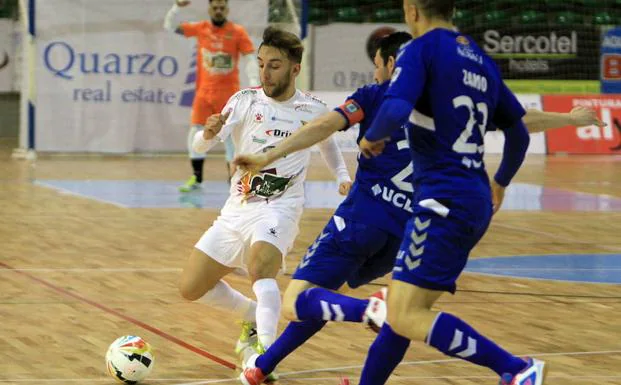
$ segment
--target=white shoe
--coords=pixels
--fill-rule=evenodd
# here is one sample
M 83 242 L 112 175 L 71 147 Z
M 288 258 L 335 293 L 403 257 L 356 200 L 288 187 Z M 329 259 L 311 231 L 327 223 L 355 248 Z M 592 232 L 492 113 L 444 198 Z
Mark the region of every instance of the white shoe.
M 378 334 L 385 321 L 387 316 L 387 308 L 386 304 L 387 292 L 387 288 L 385 287 L 379 291 L 371 295 L 369 299 L 369 303 L 366 308 L 363 317 L 363 323 L 367 324 L 369 328 L 370 328 Z

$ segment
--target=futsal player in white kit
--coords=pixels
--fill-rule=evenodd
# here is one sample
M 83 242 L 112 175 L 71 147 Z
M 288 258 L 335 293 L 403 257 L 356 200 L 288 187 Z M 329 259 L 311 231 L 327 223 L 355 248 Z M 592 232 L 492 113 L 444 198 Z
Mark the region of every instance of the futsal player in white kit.
M 230 195 L 217 219 L 197 242 L 183 271 L 179 286 L 182 296 L 186 299 L 229 310 L 242 320 L 242 333 L 236 347 L 237 353 L 243 356 L 262 351 L 275 340 L 281 307 L 281 297 L 275 278 L 283 266 L 284 257 L 292 246 L 298 231 L 298 224 L 304 205 L 304 182 L 311 154 L 309 149 L 291 154 L 274 162 L 258 173 L 252 174 L 239 170 L 232 176 Z M 213 115 L 207 120 L 204 131 L 197 132 L 193 145 L 196 152 L 205 152 L 231 135 L 239 153 L 259 153 L 267 151 L 308 122 L 328 111 L 326 105 L 318 99 L 295 88 L 295 78 L 299 74 L 303 48 L 300 39 L 293 34 L 270 27 L 265 30 L 258 55 L 262 88 L 241 90 L 231 97 L 221 114 Z M 351 180 L 341 153 L 334 139 L 329 138 L 318 146 L 325 161 L 337 179 L 340 194 L 346 195 L 351 185 Z M 237 269 L 246 270 L 253 284 L 256 302 L 229 286 L 222 278 Z

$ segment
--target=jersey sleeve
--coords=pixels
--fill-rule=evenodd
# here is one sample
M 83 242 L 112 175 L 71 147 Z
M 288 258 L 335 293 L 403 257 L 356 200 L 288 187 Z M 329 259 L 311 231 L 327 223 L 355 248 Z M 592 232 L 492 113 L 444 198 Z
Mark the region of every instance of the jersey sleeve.
M 180 27 L 185 37 L 193 37 L 198 36 L 200 32 L 203 28 L 204 26 L 204 22 L 183 22 L 185 23 L 181 23 L 179 27 Z
M 247 109 L 245 108 L 247 99 L 251 97 L 245 90 L 244 91 L 240 91 L 233 95 L 228 101 L 221 112 L 223 115 L 228 113 L 229 115 L 221 130 L 217 135 L 223 142 L 227 137 L 230 136 L 234 129 L 243 123 Z
M 238 36 L 238 49 L 240 53 L 244 55 L 249 54 L 254 52 L 254 45 L 247 32 L 242 26 L 239 26 L 237 30 Z
M 368 108 L 369 101 L 368 92 L 369 88 L 365 87 L 361 87 L 353 94 L 349 96 L 343 104 L 335 108 L 334 110 L 342 115 L 347 121 L 347 127 L 343 130 L 345 130 L 364 120 L 365 116 L 365 109 Z
M 389 87 L 386 93 L 386 98 L 392 97 L 402 99 L 415 106 L 422 93 L 424 88 L 428 70 L 428 64 L 430 61 L 430 50 L 425 48 L 427 45 L 422 43 L 418 43 L 414 40 L 402 48 L 398 53 L 396 65 Z
M 501 83 L 498 95 L 498 102 L 492 120 L 493 126 L 503 129 L 511 127 L 525 115 L 526 111 L 516 97 L 508 88 L 502 80 L 500 80 Z

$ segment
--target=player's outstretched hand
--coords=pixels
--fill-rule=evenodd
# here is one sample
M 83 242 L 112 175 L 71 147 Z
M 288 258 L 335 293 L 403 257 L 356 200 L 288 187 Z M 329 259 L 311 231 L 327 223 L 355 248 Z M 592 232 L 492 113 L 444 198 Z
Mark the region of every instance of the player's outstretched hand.
M 362 154 L 365 158 L 369 158 L 374 157 L 380 155 L 383 151 L 385 146 L 385 142 L 389 140 L 389 138 L 384 139 L 372 142 L 367 140 L 363 137 L 359 143 L 359 147 Z
M 205 140 L 210 140 L 219 133 L 227 119 L 230 114 L 230 110 L 224 114 L 214 114 L 209 117 L 206 122 L 204 126 L 204 131 L 203 136 Z
M 500 208 L 503 202 L 505 193 L 505 187 L 499 185 L 496 181 L 492 179 L 491 184 L 492 199 L 493 207 L 493 213 L 495 214 Z
M 593 125 L 596 125 L 601 127 L 607 125 L 598 118 L 596 111 L 592 109 L 580 106 L 579 106 L 572 109 L 570 113 L 571 119 L 574 126 L 581 127 Z
M 192 2 L 189 0 L 176 0 L 176 2 L 177 6 L 182 7 L 184 7 L 190 4 Z
M 338 190 L 340 195 L 347 196 L 351 188 L 352 184 L 351 180 L 347 182 L 343 182 L 339 184 L 339 188 Z
M 266 154 L 242 154 L 235 157 L 233 161 L 233 164 L 245 171 L 253 173 L 258 173 L 268 164 L 268 160 Z

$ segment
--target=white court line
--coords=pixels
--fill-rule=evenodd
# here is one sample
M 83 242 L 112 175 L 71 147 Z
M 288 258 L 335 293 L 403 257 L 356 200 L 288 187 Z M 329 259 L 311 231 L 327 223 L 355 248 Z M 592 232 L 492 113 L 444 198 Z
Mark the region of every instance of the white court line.
M 620 354 L 621 350 L 610 350 L 606 351 L 596 351 L 544 353 L 526 354 L 521 354 L 517 356 L 545 357 L 562 356 L 604 355 L 607 354 Z M 298 371 L 279 373 L 280 378 L 289 377 L 293 375 L 348 370 L 349 369 L 362 369 L 364 365 L 353 365 L 351 366 L 345 366 Z M 460 362 L 464 361 L 460 359 L 443 359 L 439 360 L 413 361 L 402 362 L 397 366 L 406 366 L 423 365 L 443 363 Z M 233 379 L 225 380 L 208 380 L 174 384 L 177 385 L 198 385 L 209 384 L 218 382 L 237 381 L 239 380 L 236 378 Z M 291 377 L 292 380 L 305 380 L 307 379 Z M 428 378 L 432 378 L 443 379 L 448 377 L 425 377 Z M 462 376 L 457 376 L 453 378 L 466 378 Z M 406 378 L 408 377 L 399 376 L 399 378 Z M 567 377 L 568 378 L 576 378 L 575 376 Z M 339 377 L 331 377 L 332 380 Z M 479 377 L 483 379 L 488 377 Z M 592 378 L 590 377 L 582 377 L 585 378 Z M 316 380 L 318 378 L 312 378 Z
M 50 184 L 36 180 L 33 184 L 54 190 L 60 193 L 65 195 L 69 195 L 85 199 L 92 200 L 99 202 L 113 205 L 120 208 L 128 208 L 130 207 L 116 202 L 102 199 L 92 196 L 83 194 L 73 191 L 60 187 Z
M 148 272 L 152 273 L 163 272 L 179 272 L 183 270 L 180 268 L 16 268 L 14 269 L 0 269 L 0 273 L 5 272 L 17 271 L 38 272 L 108 272 Z

